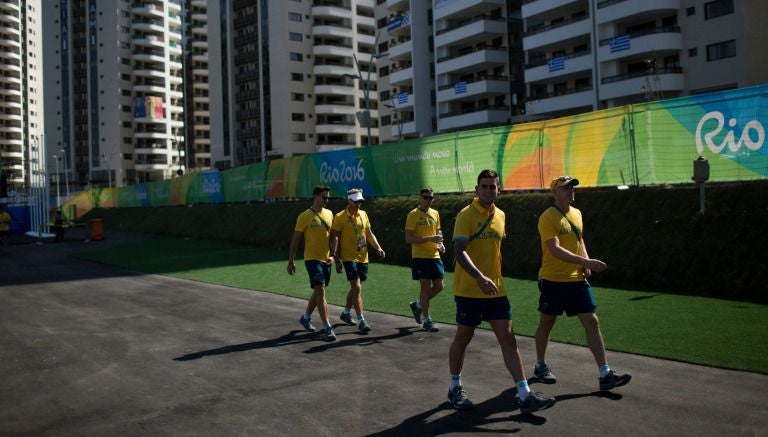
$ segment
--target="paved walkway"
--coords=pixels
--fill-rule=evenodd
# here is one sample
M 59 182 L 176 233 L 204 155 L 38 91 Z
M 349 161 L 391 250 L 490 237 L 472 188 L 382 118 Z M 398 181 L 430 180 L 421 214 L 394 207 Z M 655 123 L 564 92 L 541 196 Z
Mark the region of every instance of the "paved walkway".
M 608 436 L 701 436 L 768 435 L 768 376 L 692 365 L 619 353 L 608 353 L 612 366 L 634 374 L 632 383 L 613 392 L 598 392 L 595 366 L 587 348 L 554 343 L 548 356 L 560 381 L 554 386 L 532 385 L 535 389 L 557 397 L 554 408 L 531 416 L 520 415 L 515 403 L 513 386 L 491 332 L 478 332 L 469 349 L 464 374 L 466 387 L 477 406 L 472 412 L 454 412 L 445 401 L 448 380 L 447 351 L 455 328 L 446 325 L 437 335 L 424 332 L 409 318 L 373 313 L 367 315 L 375 330 L 364 336 L 349 327 L 337 325 L 338 342 L 325 344 L 318 336 L 301 331 L 297 321 L 305 302 L 287 297 L 132 272 L 70 257 L 76 252 L 124 242 L 137 236 L 110 233 L 107 241 L 84 243 L 76 234 L 61 244 L 13 244 L 0 250 L 0 435 L 303 436 L 460 436 L 502 434 L 549 436 L 603 435 Z M 532 339 L 523 337 L 518 342 L 528 371 L 534 356 Z M 335 318 L 340 308 L 331 307 Z

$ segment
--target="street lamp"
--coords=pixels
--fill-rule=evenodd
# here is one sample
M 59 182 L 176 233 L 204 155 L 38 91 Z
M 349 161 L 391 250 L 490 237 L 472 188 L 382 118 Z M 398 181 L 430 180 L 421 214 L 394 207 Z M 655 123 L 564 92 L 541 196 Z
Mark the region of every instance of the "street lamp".
M 392 104 L 384 104 L 384 106 L 391 109 L 394 115 L 396 115 L 398 120 L 397 124 L 398 128 L 398 140 L 401 141 L 403 140 L 403 125 L 402 127 L 403 122 L 402 115 L 397 107 L 394 97 L 391 100 Z
M 361 125 L 365 125 L 367 128 L 367 146 L 371 147 L 371 124 L 369 96 L 370 92 L 370 85 L 371 67 L 376 56 L 379 33 L 376 31 L 374 41 L 373 48 L 367 68 L 367 76 L 365 80 L 363 79 L 359 63 L 355 53 L 353 53 L 353 57 L 357 72 L 356 74 L 343 74 L 343 76 L 359 80 L 361 85 L 363 88 L 365 110 L 357 113 L 357 118 Z

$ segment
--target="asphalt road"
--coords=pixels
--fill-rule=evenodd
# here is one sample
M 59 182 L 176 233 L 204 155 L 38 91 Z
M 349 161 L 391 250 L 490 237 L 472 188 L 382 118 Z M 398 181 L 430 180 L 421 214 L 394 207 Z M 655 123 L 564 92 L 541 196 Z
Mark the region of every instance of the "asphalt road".
M 546 436 L 682 436 L 768 435 L 768 376 L 609 352 L 611 366 L 634 375 L 632 383 L 612 392 L 597 391 L 597 369 L 587 348 L 554 343 L 547 358 L 559 380 L 556 385 L 531 384 L 533 388 L 558 398 L 554 408 L 525 417 L 516 407 L 514 384 L 505 369 L 492 333 L 479 331 L 470 345 L 463 374 L 465 385 L 477 408 L 467 412 L 453 411 L 446 402 L 448 378 L 447 351 L 455 329 L 447 325 L 437 334 L 423 332 L 410 318 L 369 312 L 368 318 L 374 329 L 369 335 L 360 335 L 351 327 L 337 325 L 338 342 L 326 343 L 317 335 L 302 331 L 297 321 L 306 303 L 293 298 L 132 272 L 73 258 L 73 252 L 117 244 L 137 236 L 110 233 L 106 241 L 85 243 L 74 234 L 63 244 L 16 244 L 0 248 L 0 436 L 77 435 L 146 436 L 414 436 L 512 434 Z M 527 372 L 531 370 L 535 352 L 532 338 L 518 337 Z M 331 307 L 335 321 L 340 308 Z

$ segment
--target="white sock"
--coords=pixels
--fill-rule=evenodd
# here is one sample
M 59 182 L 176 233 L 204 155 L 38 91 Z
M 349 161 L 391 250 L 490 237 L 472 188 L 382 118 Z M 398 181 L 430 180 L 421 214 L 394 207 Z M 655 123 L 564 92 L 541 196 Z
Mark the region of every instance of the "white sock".
M 609 366 L 606 364 L 602 366 L 601 366 L 599 370 L 600 370 L 600 376 L 601 378 L 606 376 L 610 371 L 611 370 Z
M 456 386 L 461 386 L 462 384 L 461 378 L 461 374 L 457 374 L 459 375 L 451 375 L 450 383 L 449 386 L 449 390 L 453 390 Z
M 531 391 L 528 385 L 527 380 L 523 379 L 517 383 L 518 394 L 521 401 L 523 401 L 527 398 Z

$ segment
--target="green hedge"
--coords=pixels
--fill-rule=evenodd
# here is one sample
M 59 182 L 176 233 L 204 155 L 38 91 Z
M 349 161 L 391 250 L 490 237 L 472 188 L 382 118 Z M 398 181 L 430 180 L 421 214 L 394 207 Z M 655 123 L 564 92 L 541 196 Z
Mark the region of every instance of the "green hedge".
M 585 224 L 585 235 L 590 255 L 608 262 L 609 269 L 593 278 L 593 284 L 643 290 L 680 293 L 767 303 L 768 275 L 765 252 L 768 241 L 765 230 L 768 223 L 768 180 L 751 183 L 707 185 L 706 215 L 699 215 L 698 192 L 696 186 L 642 188 L 626 190 L 577 190 L 575 206 L 582 210 Z M 274 248 L 286 253 L 296 216 L 308 206 L 307 201 L 265 204 L 196 205 L 184 207 L 95 209 L 86 218 L 104 218 L 106 233 L 113 229 L 173 236 L 234 241 Z M 537 216 L 552 202 L 549 193 L 511 193 L 500 196 L 497 203 L 507 214 L 507 238 L 503 244 L 503 263 L 505 276 L 532 279 L 536 277 L 541 254 L 537 233 Z M 371 218 L 373 229 L 388 255 L 388 262 L 408 265 L 411 249 L 405 244 L 403 229 L 405 214 L 417 204 L 414 198 L 388 198 L 370 199 L 363 207 Z M 456 213 L 471 200 L 471 195 L 440 195 L 433 206 L 440 211 L 445 235 L 450 238 Z M 329 208 L 336 212 L 343 208 L 343 200 L 330 201 Z M 451 268 L 452 254 L 449 246 L 446 267 Z

